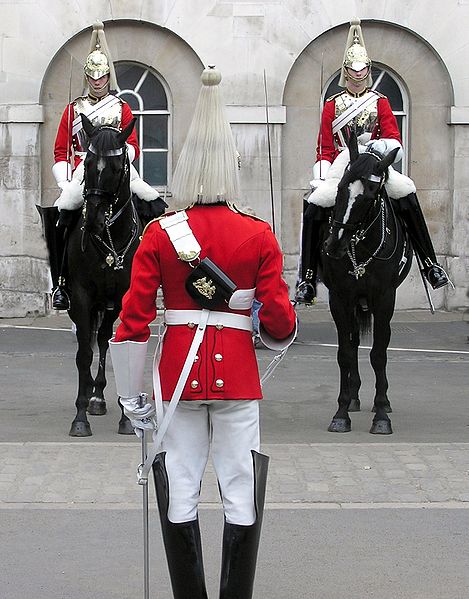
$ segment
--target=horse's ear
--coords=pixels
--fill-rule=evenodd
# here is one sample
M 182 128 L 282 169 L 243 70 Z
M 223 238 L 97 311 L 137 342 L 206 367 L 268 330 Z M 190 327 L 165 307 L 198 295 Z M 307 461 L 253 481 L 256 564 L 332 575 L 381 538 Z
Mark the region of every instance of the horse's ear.
M 133 130 L 136 121 L 136 117 L 133 117 L 133 118 L 127 126 L 119 133 L 118 138 L 122 145 L 123 145 L 131 134 Z
M 86 115 L 82 113 L 80 113 L 81 118 L 82 122 L 83 128 L 88 137 L 91 138 L 96 131 L 97 128 L 93 125 Z
M 352 163 L 356 161 L 359 155 L 358 144 L 357 136 L 356 135 L 355 131 L 352 130 L 348 143 L 348 145 L 350 156 L 350 163 Z
M 378 172 L 381 174 L 385 172 L 388 168 L 389 166 L 393 164 L 398 153 L 400 148 L 396 148 L 391 151 L 382 159 L 380 161 L 378 164 Z

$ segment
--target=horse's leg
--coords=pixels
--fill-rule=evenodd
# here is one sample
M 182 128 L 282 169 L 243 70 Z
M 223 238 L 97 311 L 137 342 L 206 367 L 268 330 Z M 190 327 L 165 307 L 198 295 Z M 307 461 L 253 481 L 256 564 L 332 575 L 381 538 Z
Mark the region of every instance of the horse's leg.
M 361 386 L 361 381 L 359 373 L 358 360 L 358 351 L 360 340 L 360 336 L 358 328 L 352 334 L 351 339 L 352 349 L 353 347 L 352 360 L 350 366 L 350 377 L 349 381 L 350 387 L 350 397 L 349 412 L 356 412 L 360 411 L 360 407 L 359 390 Z
M 373 434 L 392 434 L 392 430 L 391 421 L 387 413 L 391 411 L 389 401 L 387 396 L 388 382 L 386 373 L 387 357 L 387 350 L 391 336 L 391 328 L 390 323 L 394 312 L 395 296 L 395 290 L 387 290 L 386 295 L 383 295 L 382 300 L 379 304 L 379 308 L 374 311 L 373 336 L 373 340 L 372 349 L 370 353 L 370 361 L 375 373 L 375 387 L 374 410 L 375 414 L 370 431 Z
M 80 305 L 79 315 L 76 310 L 69 314 L 76 325 L 76 334 L 78 345 L 78 349 L 76 355 L 76 363 L 78 371 L 78 377 L 79 381 L 77 398 L 75 404 L 77 409 L 77 413 L 72 423 L 69 435 L 77 437 L 84 437 L 92 435 L 91 428 L 86 414 L 89 401 L 93 388 L 93 379 L 91 373 L 91 366 L 93 357 L 93 353 L 91 345 L 91 327 L 90 306 L 84 306 L 82 302 L 75 302 Z
M 99 415 L 106 413 L 106 404 L 104 396 L 104 389 L 107 383 L 105 372 L 107 354 L 109 346 L 109 339 L 111 339 L 113 331 L 113 325 L 118 315 L 118 311 L 108 311 L 104 312 L 104 317 L 98 331 L 98 335 L 97 339 L 99 350 L 99 360 L 98 371 L 94 383 L 94 393 L 87 412 Z M 121 417 L 119 421 L 118 434 L 134 435 L 134 430 L 129 419 L 124 415 L 122 406 L 119 401 L 119 406 L 121 410 Z
M 338 299 L 332 291 L 330 293 L 330 309 L 336 326 L 338 338 L 338 346 L 337 359 L 340 371 L 340 389 L 338 399 L 338 405 L 339 407 L 328 428 L 328 432 L 349 432 L 351 429 L 351 420 L 349 416 L 350 392 L 350 373 L 354 350 L 352 343 L 353 329 L 354 314 L 346 305 Z
M 96 315 L 97 321 L 94 323 L 97 328 L 97 343 L 99 352 L 98 367 L 97 374 L 94 380 L 94 387 L 92 395 L 89 402 L 88 411 L 89 415 L 103 415 L 107 412 L 104 394 L 104 389 L 107 383 L 105 375 L 106 355 L 108 348 L 108 342 L 112 334 L 112 330 L 113 320 L 108 320 L 108 313 L 104 312 L 104 317 L 102 313 Z M 94 331 L 91 333 L 94 335 Z

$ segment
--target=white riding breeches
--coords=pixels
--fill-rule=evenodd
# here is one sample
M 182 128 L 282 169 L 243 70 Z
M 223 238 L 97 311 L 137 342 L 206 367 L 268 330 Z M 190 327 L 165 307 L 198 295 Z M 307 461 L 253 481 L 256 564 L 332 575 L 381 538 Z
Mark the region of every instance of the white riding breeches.
M 259 400 L 210 400 L 202 401 L 192 400 L 179 402 L 162 443 L 162 451 L 167 452 L 165 461 L 169 484 L 169 500 L 168 519 L 174 523 L 188 522 L 196 519 L 202 479 L 210 452 L 220 489 L 225 517 L 229 524 L 252 525 L 256 518 L 254 499 L 254 474 L 251 450 L 259 451 L 260 442 L 259 423 Z M 167 402 L 164 402 L 164 411 L 167 411 Z

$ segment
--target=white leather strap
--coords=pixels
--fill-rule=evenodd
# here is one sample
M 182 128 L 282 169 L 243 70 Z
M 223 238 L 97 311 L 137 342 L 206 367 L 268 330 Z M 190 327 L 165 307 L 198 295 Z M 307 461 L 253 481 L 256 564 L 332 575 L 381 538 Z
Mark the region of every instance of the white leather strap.
M 230 309 L 237 310 L 247 310 L 251 308 L 254 300 L 256 288 L 250 289 L 236 289 L 233 293 L 229 301 L 228 306 Z
M 180 211 L 158 220 L 162 229 L 165 230 L 180 259 L 188 262 L 194 260 L 200 256 L 201 248 L 190 227 L 187 221 L 188 217 L 185 211 Z
M 231 313 L 215 311 L 209 311 L 206 326 L 215 326 L 219 328 L 225 327 L 244 330 L 248 331 L 252 331 L 252 317 Z M 206 310 L 166 310 L 164 318 L 167 325 L 183 325 L 194 326 L 199 323 L 202 314 Z
M 148 479 L 148 474 L 152 466 L 154 460 L 160 448 L 163 439 L 178 404 L 198 350 L 203 338 L 211 311 L 204 309 L 198 312 L 200 319 L 186 359 L 170 401 L 165 415 L 162 421 L 158 422 L 158 430 L 153 442 L 149 449 L 145 462 L 140 466 L 137 475 L 139 484 L 145 484 Z M 159 375 L 159 358 L 157 358 L 157 363 L 154 368 L 153 376 L 155 399 L 157 403 L 157 413 L 162 413 L 162 400 L 161 383 Z

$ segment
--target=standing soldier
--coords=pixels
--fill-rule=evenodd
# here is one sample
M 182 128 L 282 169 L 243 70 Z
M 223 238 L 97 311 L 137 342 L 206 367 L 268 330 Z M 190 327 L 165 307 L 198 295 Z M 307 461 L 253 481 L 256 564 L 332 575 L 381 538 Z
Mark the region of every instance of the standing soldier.
M 220 599 L 250 599 L 252 595 L 264 500 L 268 457 L 259 453 L 259 401 L 262 395 L 252 337 L 251 305 L 255 296 L 262 304 L 259 314 L 261 339 L 269 346 L 276 340 L 281 347 L 287 347 L 293 340 L 296 330 L 296 318 L 282 274 L 282 254 L 270 225 L 255 217 L 240 212 L 232 202 L 238 198 L 237 154 L 232 134 L 219 94 L 220 73 L 210 66 L 202 75 L 202 87 L 191 126 L 174 175 L 173 196 L 178 203 L 188 207 L 152 222 L 146 229 L 133 263 L 130 288 L 123 300 L 120 325 L 110 346 L 117 391 L 126 412 L 136 428 L 152 427 L 151 418 L 155 410 L 152 401 L 141 407 L 138 399 L 143 387 L 143 365 L 150 333 L 149 326 L 156 314 L 155 298 L 160 285 L 164 294 L 166 331 L 154 375 L 158 426 L 162 427 L 162 413 L 170 415 L 172 405 L 177 404 L 153 468 L 165 550 L 175 599 L 206 599 L 198 515 L 198 506 L 201 483 L 210 450 L 218 480 L 225 515 L 220 592 Z
M 80 114 L 85 114 L 95 126 L 105 125 L 122 130 L 132 121 L 133 115 L 130 107 L 127 103 L 111 93 L 117 86 L 114 67 L 107 44 L 102 23 L 97 21 L 93 26 L 89 53 L 84 64 L 84 84 L 87 94 L 77 98 L 67 105 L 62 115 L 55 140 L 53 174 L 61 193 L 54 207 L 41 209 L 49 255 L 52 280 L 53 281 L 52 304 L 55 309 L 65 310 L 70 308 L 64 273 L 66 242 L 69 229 L 72 225 L 73 217 L 70 213 L 83 205 L 83 162 L 89 143 L 82 125 Z M 131 164 L 131 190 L 140 198 L 150 203 L 153 216 L 162 214 L 166 205 L 159 197 L 159 193 L 140 178 L 135 168 Z M 129 137 L 126 144 L 130 164 L 138 157 L 140 152 L 135 129 Z M 58 211 L 63 213 L 58 224 Z
M 371 88 L 371 61 L 367 54 L 359 20 L 354 18 L 351 23 L 346 46 L 339 84 L 345 90 L 326 100 L 322 113 L 317 149 L 316 162 L 313 167 L 313 179 L 310 184 L 314 191 L 307 200 L 309 204 L 305 212 L 302 238 L 300 280 L 295 297 L 296 301 L 307 304 L 313 304 L 316 298 L 316 282 L 320 249 L 320 228 L 327 218 L 323 207 L 315 204 L 314 190 L 321 186 L 332 164 L 341 151 L 346 148 L 351 131 L 371 150 L 383 156 L 396 148 L 400 148 L 395 160 L 397 162 L 402 159 L 402 149 L 399 129 L 387 97 Z M 437 263 L 434 250 L 416 194 L 412 193 L 400 199 L 395 204 L 406 226 L 414 249 L 418 256 L 422 265 L 422 272 L 434 289 L 442 287 L 449 282 L 445 272 Z

